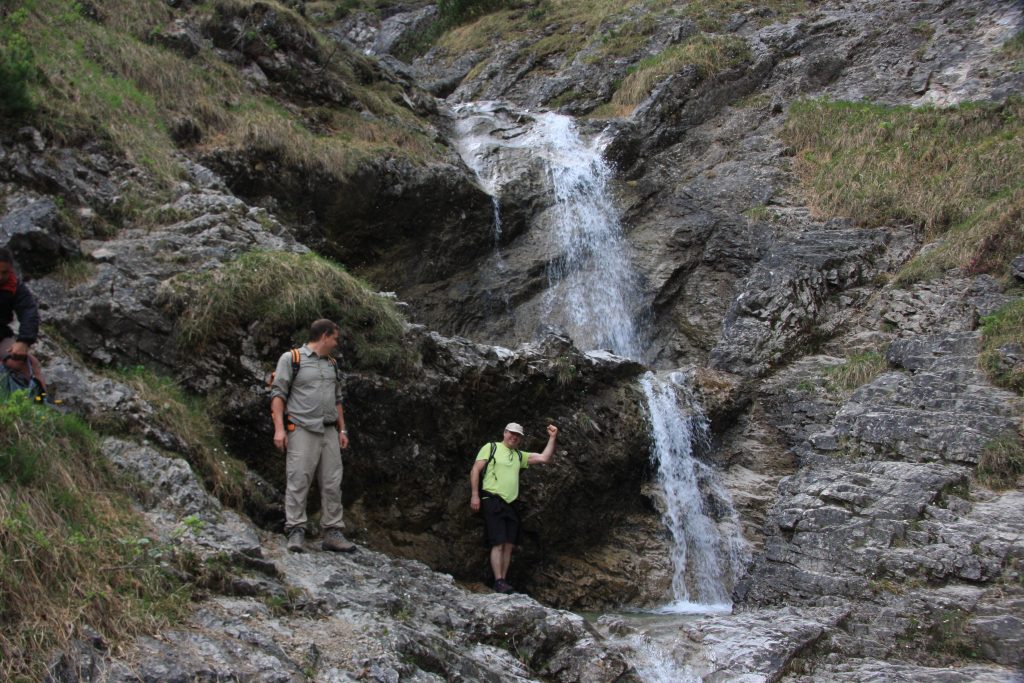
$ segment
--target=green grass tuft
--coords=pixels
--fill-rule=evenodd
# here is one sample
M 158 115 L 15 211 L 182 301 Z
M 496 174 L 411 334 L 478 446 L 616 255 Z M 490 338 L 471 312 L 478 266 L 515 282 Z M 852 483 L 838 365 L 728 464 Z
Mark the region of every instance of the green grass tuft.
M 201 348 L 215 339 L 223 339 L 237 329 L 257 322 L 269 330 L 289 335 L 294 342 L 303 342 L 305 332 L 312 321 L 319 318 L 328 318 L 341 325 L 343 338 L 351 339 L 358 364 L 382 368 L 409 363 L 409 353 L 402 344 L 405 322 L 392 303 L 376 294 L 365 284 L 345 271 L 340 265 L 311 253 L 252 251 L 215 271 L 195 276 L 179 276 L 177 284 L 187 290 L 187 304 L 179 323 L 180 342 L 185 346 Z
M 1019 228 L 1024 209 L 1024 100 L 1018 98 L 999 104 L 970 104 L 948 109 L 897 107 L 851 102 L 807 101 L 792 103 L 783 137 L 798 150 L 796 168 L 805 186 L 809 202 L 823 217 L 848 216 L 861 224 L 875 226 L 911 223 L 921 228 L 929 239 L 941 239 L 940 244 L 913 260 L 896 279 L 902 284 L 928 278 L 955 266 L 972 273 L 1005 274 L 1009 261 L 1024 249 L 1024 233 Z
M 1014 488 L 1020 478 L 1024 473 L 1024 444 L 1019 433 L 1013 432 L 996 438 L 986 444 L 980 456 L 977 471 L 978 481 L 994 490 Z
M 850 354 L 844 364 L 828 368 L 826 374 L 834 388 L 843 391 L 850 391 L 867 383 L 884 372 L 888 366 L 887 362 L 881 353 L 873 351 Z
M 114 490 L 116 483 L 99 451 L 97 436 L 83 421 L 34 404 L 20 392 L 0 402 L 0 666 L 0 680 L 43 680 L 44 670 L 55 649 L 61 649 L 87 625 L 113 642 L 143 632 L 152 632 L 185 616 L 191 591 L 161 568 L 161 556 L 167 549 L 157 547 L 143 536 L 142 521 L 133 514 L 130 502 Z
M 999 349 L 1009 347 L 1019 354 L 1024 347 L 1024 299 L 1017 299 L 989 315 L 982 318 L 980 329 L 982 333 L 982 351 L 979 358 L 979 363 L 994 384 L 1024 393 L 1024 367 L 1007 362 Z

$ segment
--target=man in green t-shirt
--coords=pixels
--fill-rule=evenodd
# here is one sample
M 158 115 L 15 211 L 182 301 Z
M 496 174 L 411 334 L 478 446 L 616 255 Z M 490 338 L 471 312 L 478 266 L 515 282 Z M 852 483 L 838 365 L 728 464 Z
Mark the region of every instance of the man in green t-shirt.
M 513 422 L 506 425 L 501 443 L 486 443 L 479 451 L 470 474 L 471 494 L 470 506 L 474 512 L 482 510 L 490 551 L 490 561 L 495 579 L 494 590 L 501 593 L 512 593 L 514 588 L 506 581 L 513 548 L 518 544 L 520 525 L 519 516 L 512 504 L 518 496 L 520 470 L 536 464 L 545 464 L 550 462 L 555 450 L 558 427 L 548 424 L 548 443 L 542 452 L 524 454 L 519 448 L 525 433 L 522 426 Z

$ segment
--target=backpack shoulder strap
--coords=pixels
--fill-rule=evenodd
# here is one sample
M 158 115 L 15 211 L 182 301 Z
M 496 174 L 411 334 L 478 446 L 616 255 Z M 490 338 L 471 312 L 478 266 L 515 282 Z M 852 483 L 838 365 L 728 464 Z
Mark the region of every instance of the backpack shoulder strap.
M 290 350 L 291 356 L 291 361 L 293 373 L 293 380 L 298 371 L 301 364 L 301 359 L 300 350 L 297 348 L 293 348 Z
M 491 464 L 495 461 L 497 446 L 497 442 L 492 442 L 488 445 L 490 446 L 490 451 L 488 459 L 484 467 L 481 472 L 480 478 L 480 482 L 481 488 L 488 469 Z

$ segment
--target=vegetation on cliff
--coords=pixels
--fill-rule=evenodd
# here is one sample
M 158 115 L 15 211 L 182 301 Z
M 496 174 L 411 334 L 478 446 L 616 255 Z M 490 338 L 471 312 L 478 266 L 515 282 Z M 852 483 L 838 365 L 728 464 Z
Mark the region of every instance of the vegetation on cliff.
M 443 33 L 437 41 L 436 53 L 449 62 L 473 53 L 487 53 L 466 78 L 471 79 L 504 53 L 493 46 L 515 44 L 527 71 L 564 67 L 574 63 L 629 65 L 629 73 L 614 83 L 614 97 L 600 115 L 626 115 L 648 94 L 656 83 L 692 63 L 706 79 L 751 57 L 744 39 L 723 33 L 728 23 L 737 17 L 756 23 L 774 21 L 807 8 L 806 0 L 775 0 L 758 4 L 757 8 L 732 0 L 702 0 L 681 5 L 667 0 L 643 1 L 581 0 L 542 0 L 538 2 L 479 2 L 473 12 L 463 12 L 463 23 Z M 559 102 L 576 94 L 572 91 L 560 95 Z
M 304 343 L 303 335 L 312 320 L 323 317 L 331 318 L 341 326 L 343 337 L 350 340 L 358 364 L 373 367 L 392 367 L 408 360 L 401 342 L 405 323 L 392 302 L 371 291 L 368 287 L 337 264 L 311 253 L 301 254 L 278 252 L 252 251 L 216 271 L 177 280 L 185 288 L 182 293 L 187 303 L 178 325 L 182 344 L 199 348 L 215 339 L 221 339 L 236 327 L 258 322 L 268 328 L 290 335 L 293 342 Z
M 244 497 L 253 493 L 245 489 L 246 465 L 229 453 L 215 418 L 217 414 L 215 397 L 189 395 L 172 379 L 140 366 L 118 372 L 118 379 L 124 382 L 142 399 L 155 408 L 152 418 L 154 425 L 185 438 L 187 447 L 186 457 L 192 468 L 202 480 L 207 490 L 227 506 L 242 509 Z
M 83 628 L 92 629 L 104 638 L 116 639 L 140 632 L 151 632 L 186 613 L 190 591 L 167 571 L 163 563 L 165 551 L 149 541 L 128 499 L 118 492 L 119 485 L 99 451 L 97 434 L 81 420 L 37 405 L 20 393 L 0 402 L 0 665 L 2 680 L 41 680 L 47 657 L 74 637 L 87 636 Z
M 301 16 L 274 1 L 217 0 L 178 12 L 159 0 L 115 0 L 98 4 L 58 0 L 16 0 L 3 19 L 4 32 L 32 40 L 5 47 L 0 62 L 0 84 L 22 111 L 29 96 L 36 107 L 30 121 L 49 138 L 74 144 L 98 139 L 167 185 L 183 172 L 174 154 L 179 147 L 190 146 L 201 152 L 215 149 L 264 151 L 289 163 L 345 176 L 363 161 L 382 153 L 417 160 L 434 155 L 434 147 L 417 116 L 403 103 L 401 86 L 383 77 L 370 61 L 328 41 Z M 298 50 L 318 82 L 314 84 L 338 101 L 321 103 L 310 97 L 291 97 L 286 88 L 310 79 L 294 77 L 292 83 L 271 80 L 260 87 L 223 57 L 225 51 L 205 46 L 199 32 L 220 35 L 230 49 L 272 65 L 282 45 Z M 196 40 L 177 48 L 178 30 L 195 32 Z M 237 37 L 222 27 L 242 25 Z
M 632 108 L 639 104 L 648 96 L 655 85 L 669 76 L 680 71 L 687 65 L 693 65 L 698 71 L 702 78 L 709 78 L 726 69 L 748 61 L 751 57 L 750 49 L 746 42 L 738 37 L 698 34 L 677 45 L 672 46 L 654 56 L 642 60 L 632 68 L 612 98 L 612 103 Z
M 1024 367 L 1007 359 L 1006 355 L 1018 355 L 1024 347 L 1024 299 L 1019 299 L 982 318 L 981 329 L 983 336 L 983 348 L 979 361 L 994 383 L 1024 394 Z
M 926 279 L 956 266 L 970 273 L 1006 274 L 1009 261 L 1024 250 L 1024 236 L 1019 229 L 1024 213 L 1024 103 L 1019 97 L 1000 104 L 969 104 L 948 108 L 893 106 L 835 101 L 805 101 L 792 104 L 783 135 L 797 150 L 796 169 L 805 184 L 808 202 L 824 217 L 849 216 L 862 225 L 911 224 L 921 227 L 927 239 L 938 241 L 935 247 L 922 252 L 899 273 L 899 281 L 907 283 Z

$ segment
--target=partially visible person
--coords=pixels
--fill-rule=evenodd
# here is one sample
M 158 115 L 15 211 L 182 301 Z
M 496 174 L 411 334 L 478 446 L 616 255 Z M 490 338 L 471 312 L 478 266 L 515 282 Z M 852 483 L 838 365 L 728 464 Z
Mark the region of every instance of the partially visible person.
M 307 521 L 306 506 L 309 490 L 314 477 L 318 477 L 321 497 L 321 525 L 324 530 L 322 549 L 337 552 L 353 552 L 357 547 L 344 537 L 341 487 L 343 472 L 341 453 L 349 444 L 342 404 L 342 388 L 335 360 L 331 354 L 338 345 L 339 326 L 326 318 L 312 322 L 307 343 L 298 349 L 283 353 L 277 364 L 271 391 L 271 409 L 274 426 L 274 446 L 286 454 L 286 495 L 285 502 L 287 549 L 293 552 L 303 552 Z M 292 372 L 297 363 L 298 373 Z
M 14 270 L 12 252 L 6 248 L 0 248 L 0 358 L 9 372 L 16 373 L 26 378 L 33 374 L 40 385 L 46 387 L 38 360 L 30 352 L 30 347 L 38 338 L 40 319 L 37 301 L 31 291 L 16 275 Z M 16 336 L 11 327 L 16 315 L 19 326 Z
M 555 450 L 558 428 L 552 424 L 547 427 L 548 441 L 542 452 L 524 454 L 519 448 L 525 435 L 521 425 L 513 422 L 504 427 L 503 441 L 485 444 L 479 451 L 470 473 L 471 495 L 470 507 L 474 512 L 482 510 L 488 544 L 490 548 L 490 562 L 495 581 L 494 590 L 500 593 L 511 593 L 515 590 L 507 580 L 513 548 L 519 544 L 520 528 L 519 513 L 513 505 L 519 495 L 519 472 L 533 465 L 550 463 Z

